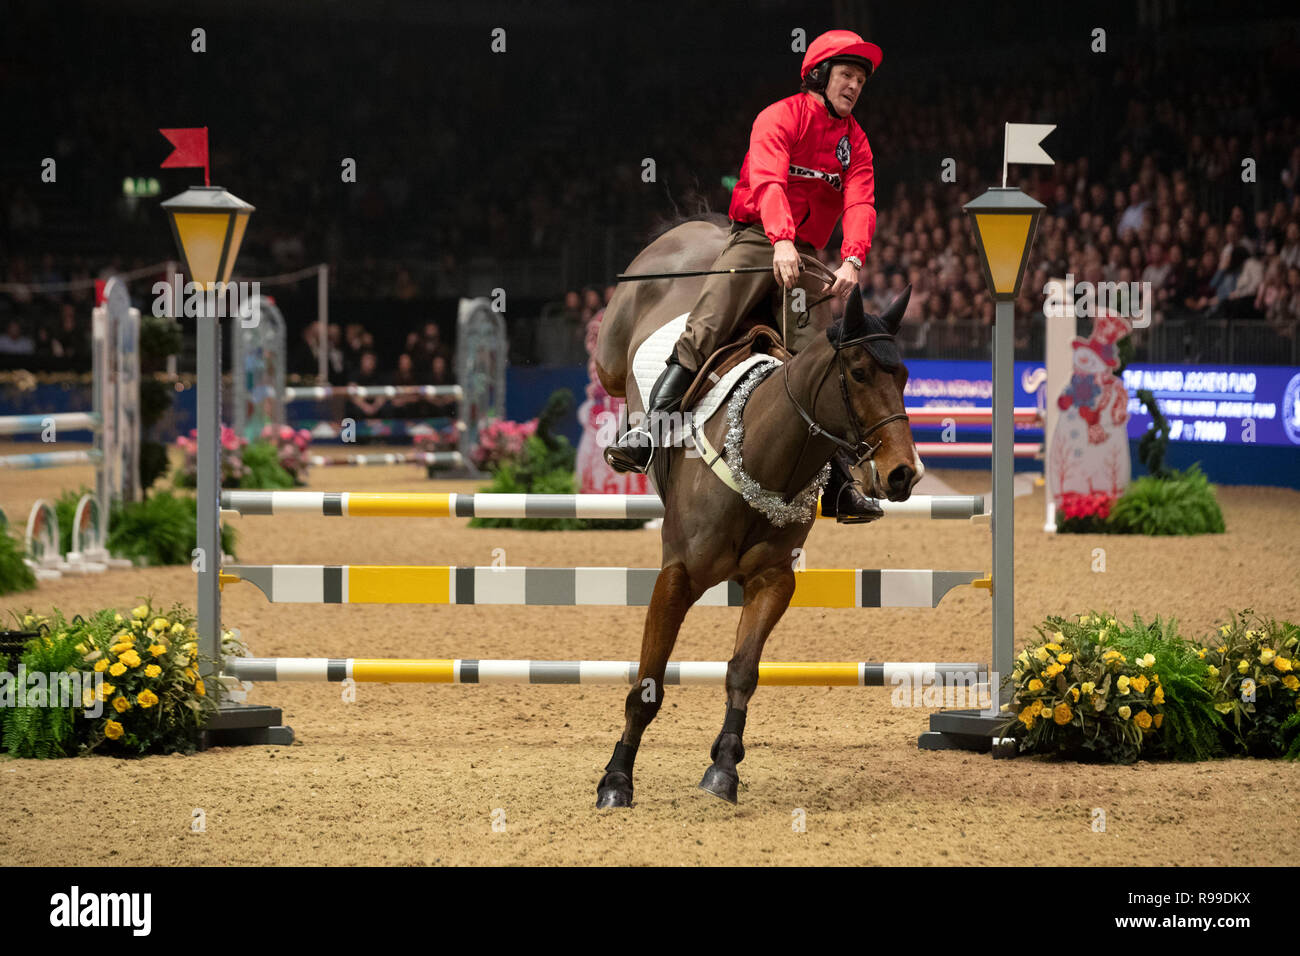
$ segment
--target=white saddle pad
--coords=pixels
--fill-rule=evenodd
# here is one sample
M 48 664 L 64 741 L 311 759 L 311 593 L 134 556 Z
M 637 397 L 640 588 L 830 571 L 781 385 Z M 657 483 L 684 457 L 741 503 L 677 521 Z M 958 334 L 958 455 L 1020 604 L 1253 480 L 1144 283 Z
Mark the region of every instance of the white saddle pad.
M 633 374 L 644 408 L 656 380 L 663 371 L 668 357 L 685 328 L 689 313 L 684 313 L 655 331 L 636 351 L 633 361 Z M 697 426 L 702 426 L 724 403 L 741 378 L 757 364 L 781 364 L 774 356 L 760 354 L 750 356 L 726 373 L 691 410 L 691 417 Z

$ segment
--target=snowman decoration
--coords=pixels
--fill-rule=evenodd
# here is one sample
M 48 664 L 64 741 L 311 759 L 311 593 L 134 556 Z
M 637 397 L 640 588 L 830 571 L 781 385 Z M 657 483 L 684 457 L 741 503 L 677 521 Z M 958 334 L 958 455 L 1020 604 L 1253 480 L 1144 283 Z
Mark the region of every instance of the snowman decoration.
M 1101 315 L 1096 320 L 1090 336 L 1073 340 L 1073 372 L 1069 382 L 1056 401 L 1061 413 L 1053 433 L 1047 468 L 1049 492 L 1060 509 L 1063 495 L 1070 493 L 1088 495 L 1100 492 L 1112 497 L 1120 496 L 1130 481 L 1131 467 L 1127 430 L 1128 396 L 1122 380 L 1114 374 L 1117 367 L 1116 343 L 1131 332 L 1129 320 L 1117 316 Z

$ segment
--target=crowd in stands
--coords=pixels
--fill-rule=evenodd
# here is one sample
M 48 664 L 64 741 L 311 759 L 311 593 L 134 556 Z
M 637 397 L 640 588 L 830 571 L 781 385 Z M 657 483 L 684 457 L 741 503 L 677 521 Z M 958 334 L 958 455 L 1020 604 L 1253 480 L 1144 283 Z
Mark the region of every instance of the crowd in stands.
M 373 334 L 360 323 L 351 323 L 343 327 L 333 323 L 329 326 L 326 359 L 329 382 L 363 386 L 398 385 L 455 385 L 454 357 L 451 349 L 443 342 L 438 322 L 428 322 L 423 327 L 408 334 L 400 351 L 394 356 L 382 356 L 376 348 Z M 455 407 L 456 399 L 440 397 L 397 396 L 393 397 L 349 397 L 345 414 L 357 418 L 408 417 L 429 417 Z M 313 321 L 305 326 L 288 357 L 288 373 L 310 380 L 317 375 L 320 359 L 320 325 Z
M 213 169 L 232 190 L 258 200 L 240 259 L 246 274 L 266 275 L 325 260 L 333 282 L 356 296 L 419 301 L 459 296 L 464 275 L 533 259 L 554 273 L 554 304 L 539 311 L 529 357 L 534 361 L 582 362 L 586 326 L 608 299 L 611 258 L 620 270 L 653 230 L 694 195 L 721 212 L 730 198 L 723 179 L 738 172 L 753 117 L 764 105 L 795 91 L 789 56 L 768 56 L 741 69 L 695 49 L 655 50 L 663 66 L 646 74 L 618 44 L 574 44 L 560 29 L 545 51 L 554 67 L 538 69 L 536 43 L 468 76 L 428 57 L 424 33 L 350 23 L 315 24 L 312 45 L 332 55 L 307 55 L 290 20 L 241 33 L 242 58 L 209 56 L 204 80 L 213 90 L 240 89 L 247 60 L 260 62 L 256 97 L 212 99 L 213 127 L 240 130 L 214 140 Z M 1258 323 L 1293 341 L 1300 318 L 1300 132 L 1291 98 L 1300 61 L 1293 35 L 1244 56 L 1189 45 L 1119 49 L 1104 59 L 1070 60 L 1028 84 L 978 57 L 909 62 L 924 51 L 893 52 L 856 112 L 876 155 L 878 227 L 862 276 L 865 294 L 878 307 L 911 282 L 907 334 L 912 345 L 974 339 L 993 315 L 961 205 L 1000 178 L 1002 125 L 1007 116 L 1059 126 L 1045 144 L 1056 167 L 1013 166 L 1012 179 L 1046 204 L 1017 313 L 1033 313 L 1045 280 L 1072 272 L 1078 280 L 1152 283 L 1156 323 L 1187 316 Z M 119 71 L 90 87 L 78 78 L 76 44 L 95 44 L 90 27 L 83 37 L 70 32 L 67 65 L 53 64 L 16 50 L 7 69 L 16 124 L 41 124 L 39 82 L 68 87 L 52 150 L 68 170 L 65 200 L 82 210 L 99 250 L 58 241 L 54 230 L 69 209 L 50 205 L 38 186 L 0 182 L 0 283 L 0 320 L 0 350 L 55 356 L 78 349 L 70 329 L 89 325 L 89 279 L 171 255 L 152 201 L 121 199 L 120 167 L 83 158 L 127 156 L 131 171 L 152 170 L 166 147 L 121 120 L 124 102 L 151 116 L 169 99 L 147 70 Z M 450 372 L 425 332 L 414 332 L 403 359 L 366 346 L 366 330 L 331 328 L 330 377 L 407 377 L 424 384 Z M 311 331 L 292 328 L 301 370 L 312 373 Z M 359 182 L 339 188 L 337 156 L 357 158 Z M 49 295 L 20 290 L 22 283 L 79 282 L 81 287 Z M 166 26 L 141 23 L 136 44 L 165 43 Z M 349 84 L 360 75 L 394 95 L 360 95 Z M 254 194 L 272 170 L 275 186 L 273 207 Z M 949 157 L 956 159 L 955 182 L 940 180 Z M 643 176 L 646 156 L 656 160 L 655 179 Z M 574 86 L 579 60 L 584 75 L 601 80 Z M 824 256 L 838 262 L 838 232 Z M 617 239 L 617 256 L 595 254 Z

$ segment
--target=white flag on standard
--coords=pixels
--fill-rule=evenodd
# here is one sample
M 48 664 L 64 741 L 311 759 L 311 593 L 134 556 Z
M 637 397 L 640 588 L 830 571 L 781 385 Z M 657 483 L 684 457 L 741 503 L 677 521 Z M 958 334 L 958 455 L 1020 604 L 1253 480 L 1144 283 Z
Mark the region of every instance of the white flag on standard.
M 1008 163 L 1017 163 L 1053 165 L 1054 161 L 1043 149 L 1039 143 L 1056 128 L 1055 124 L 1027 124 L 1005 123 L 1003 186 L 1006 186 L 1006 172 Z

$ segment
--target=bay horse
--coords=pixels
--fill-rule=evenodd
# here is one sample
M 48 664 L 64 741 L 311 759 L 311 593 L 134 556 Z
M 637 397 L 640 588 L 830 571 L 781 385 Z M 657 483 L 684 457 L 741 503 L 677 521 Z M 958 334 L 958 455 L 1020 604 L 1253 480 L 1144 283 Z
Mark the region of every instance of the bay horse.
M 661 568 L 645 618 L 637 683 L 626 696 L 624 731 L 598 784 L 597 808 L 632 806 L 633 763 L 644 732 L 662 705 L 666 667 L 687 610 L 713 585 L 733 580 L 743 588 L 743 603 L 735 644 L 726 672 L 726 713 L 700 788 L 735 804 L 747 706 L 758 681 L 758 666 L 766 639 L 789 605 L 795 589 L 795 556 L 815 522 L 817 497 L 833 452 L 844 446 L 870 471 L 867 493 L 894 501 L 906 501 L 923 471 L 904 408 L 903 391 L 908 374 L 894 341 L 910 294 L 910 287 L 879 316 L 865 314 L 859 289 L 846 302 L 844 318 L 752 388 L 742 414 L 743 438 L 737 444 L 750 487 L 776 493 L 768 498 L 772 521 L 724 483 L 699 454 L 688 455 L 681 443 L 658 451 L 657 489 L 664 504 Z M 704 278 L 683 278 L 621 283 L 612 297 L 599 330 L 595 360 L 600 382 L 611 395 L 627 397 L 629 414 L 643 412 L 644 404 L 632 376 L 633 354 L 656 329 L 693 308 Z M 682 222 L 657 238 L 632 261 L 628 274 L 708 270 L 727 239 L 723 218 Z M 700 429 L 714 448 L 723 449 L 728 415 L 721 409 Z M 800 501 L 806 513 L 789 514 Z M 742 383 L 733 397 L 752 384 Z

